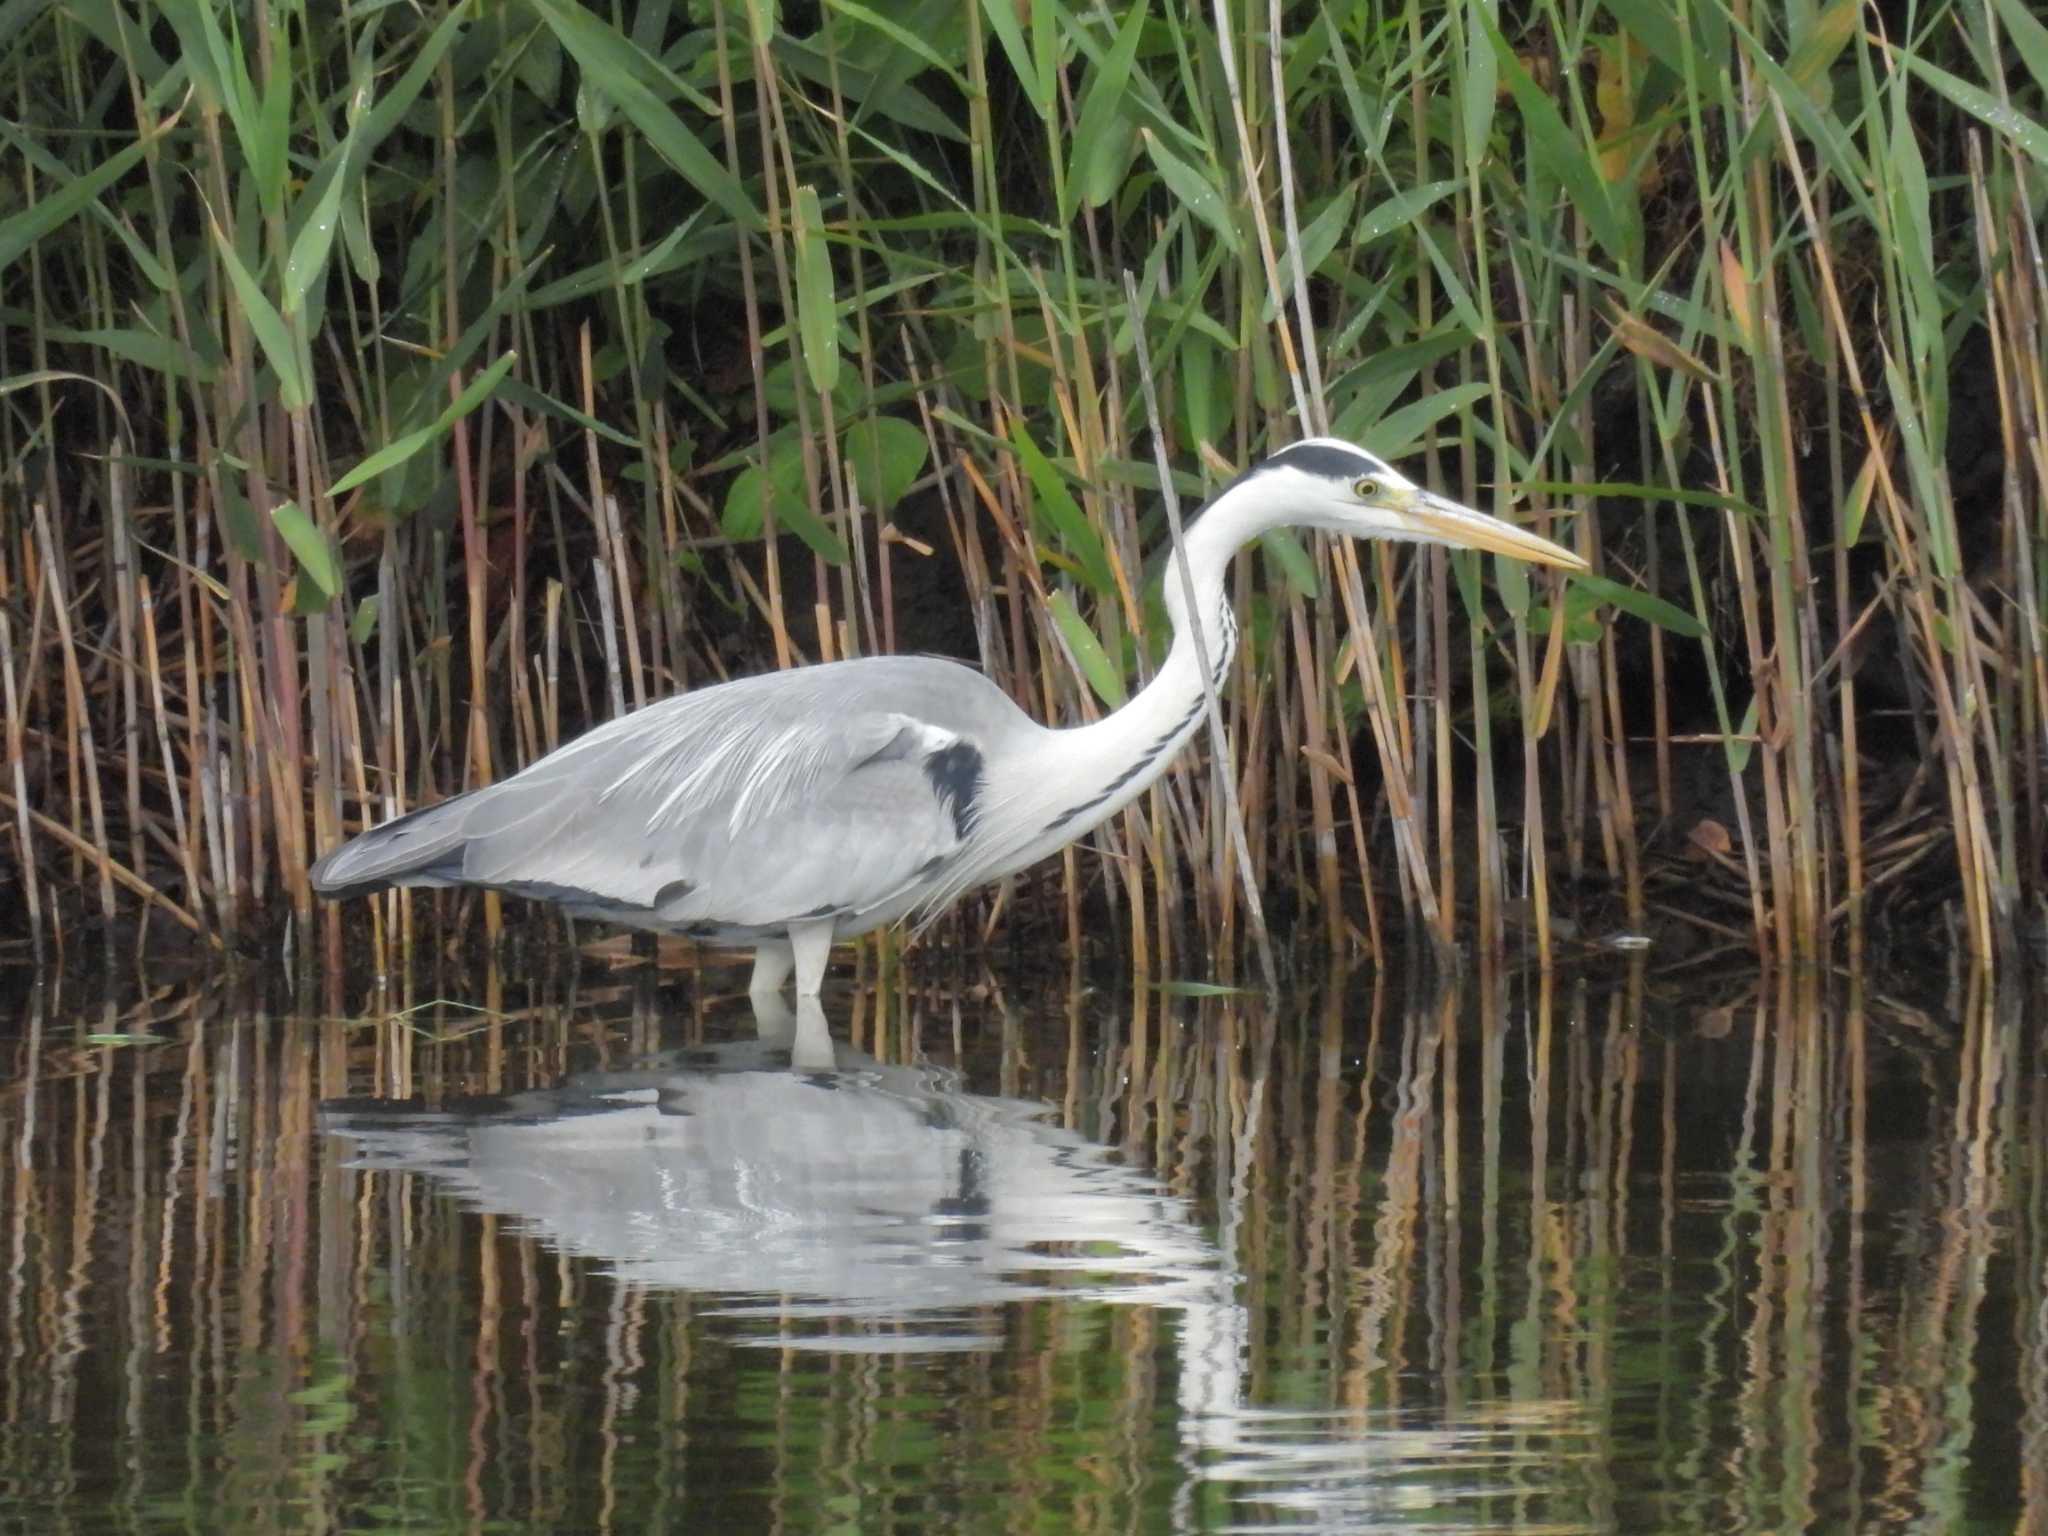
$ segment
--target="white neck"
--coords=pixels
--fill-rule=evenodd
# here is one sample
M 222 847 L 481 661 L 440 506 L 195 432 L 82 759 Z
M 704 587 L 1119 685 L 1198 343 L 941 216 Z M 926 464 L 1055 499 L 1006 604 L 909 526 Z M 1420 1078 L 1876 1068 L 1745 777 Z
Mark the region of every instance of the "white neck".
M 1194 591 L 1191 623 L 1179 561 L 1170 554 L 1163 576 L 1163 593 L 1175 633 L 1168 655 L 1151 682 L 1124 706 L 1092 724 L 1047 733 L 1042 760 L 1032 766 L 1031 782 L 1006 786 L 1033 832 L 1028 841 L 1000 853 L 1001 873 L 1020 868 L 1088 832 L 1131 802 L 1162 774 L 1189 738 L 1204 725 L 1206 699 L 1201 666 L 1205 659 L 1217 690 L 1223 687 L 1237 639 L 1237 623 L 1226 596 L 1226 575 L 1234 553 L 1269 524 L 1251 499 L 1225 494 L 1188 527 L 1183 547 Z

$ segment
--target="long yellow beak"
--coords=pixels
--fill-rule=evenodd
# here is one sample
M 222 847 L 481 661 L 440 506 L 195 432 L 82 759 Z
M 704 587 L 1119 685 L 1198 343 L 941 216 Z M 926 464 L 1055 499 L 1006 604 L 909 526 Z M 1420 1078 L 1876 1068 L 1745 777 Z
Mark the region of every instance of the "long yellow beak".
M 1419 535 L 1456 548 L 1476 549 L 1541 564 L 1581 571 L 1588 569 L 1587 561 L 1573 551 L 1502 520 L 1424 490 L 1417 490 L 1392 509 Z

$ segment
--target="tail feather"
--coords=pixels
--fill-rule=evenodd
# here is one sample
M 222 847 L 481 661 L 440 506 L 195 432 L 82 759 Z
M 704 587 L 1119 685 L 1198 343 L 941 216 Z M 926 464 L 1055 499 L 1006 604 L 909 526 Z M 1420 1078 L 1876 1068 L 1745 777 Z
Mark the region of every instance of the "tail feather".
M 314 889 L 329 898 L 365 894 L 394 885 L 441 885 L 460 881 L 467 836 L 464 829 L 469 795 L 462 795 L 404 815 L 369 830 L 322 856 L 308 873 Z

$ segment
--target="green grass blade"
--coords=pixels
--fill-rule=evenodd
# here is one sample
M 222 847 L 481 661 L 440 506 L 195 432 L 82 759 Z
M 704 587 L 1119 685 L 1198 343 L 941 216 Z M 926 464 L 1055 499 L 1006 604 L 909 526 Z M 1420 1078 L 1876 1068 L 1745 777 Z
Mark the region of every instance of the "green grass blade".
M 1057 469 L 1037 446 L 1021 418 L 1011 418 L 1010 440 L 1034 489 L 1033 510 L 1051 528 L 1062 547 L 1076 559 L 1093 596 L 1107 598 L 1117 591 L 1108 556 L 1095 529 L 1067 488 Z
M 208 218 L 217 249 L 260 348 L 277 379 L 280 395 L 287 409 L 295 413 L 306 409 L 311 402 L 311 390 L 304 359 L 295 335 L 236 252 L 233 243 L 217 223 Z
M 1100 207 L 1117 186 L 1098 187 L 1098 165 L 1107 162 L 1114 139 L 1110 128 L 1124 109 L 1131 67 L 1150 7 L 1133 4 L 1114 44 L 1095 69 L 1073 133 L 1071 156 L 1062 189 L 1061 221 L 1071 221 L 1083 199 L 1092 207 Z
M 1111 662 L 1099 639 L 1074 608 L 1071 600 L 1062 588 L 1048 593 L 1047 604 L 1056 628 L 1086 681 L 1099 700 L 1113 708 L 1119 708 L 1126 702 L 1127 693 L 1122 675 Z
M 447 433 L 457 421 L 471 412 L 489 396 L 517 360 L 516 352 L 507 352 L 474 379 L 431 425 L 406 434 L 369 455 L 330 487 L 329 496 L 339 496 L 400 465 Z
M 1910 70 L 1952 102 L 1996 133 L 2009 138 L 2040 165 L 2048 166 L 2048 128 L 2016 109 L 2005 106 L 1989 93 L 1906 49 L 1894 49 L 1893 54 Z
M 800 348 L 808 378 L 819 395 L 831 394 L 839 378 L 840 357 L 837 330 L 837 302 L 829 249 L 823 233 L 823 220 L 816 189 L 808 184 L 797 188 L 792 211 Z
M 326 599 L 331 599 L 342 591 L 342 577 L 330 540 L 295 501 L 287 500 L 271 508 L 270 516 L 296 559 L 300 568 L 320 590 Z
M 1695 615 L 1663 599 L 1596 575 L 1574 572 L 1567 579 L 1573 588 L 1656 626 L 1688 638 L 1702 639 L 1708 632 Z
M 107 189 L 133 169 L 142 158 L 146 146 L 138 141 L 110 155 L 92 170 L 35 199 L 25 209 L 0 222 L 0 271 L 6 270 L 32 246 L 93 204 Z M 28 142 L 14 126 L 0 121 L 0 136 L 11 146 L 26 152 Z M 45 162 L 45 175 L 54 167 L 54 162 Z
M 742 186 L 647 82 L 656 79 L 681 91 L 674 79 L 631 41 L 570 0 L 525 0 L 576 60 L 588 83 L 600 86 L 650 144 L 694 188 L 746 230 L 761 228 L 761 217 Z
M 1241 238 L 1224 199 L 1217 187 L 1199 170 L 1167 149 L 1149 128 L 1140 129 L 1140 136 L 1152 161 L 1172 195 L 1218 235 L 1234 257 L 1241 253 Z

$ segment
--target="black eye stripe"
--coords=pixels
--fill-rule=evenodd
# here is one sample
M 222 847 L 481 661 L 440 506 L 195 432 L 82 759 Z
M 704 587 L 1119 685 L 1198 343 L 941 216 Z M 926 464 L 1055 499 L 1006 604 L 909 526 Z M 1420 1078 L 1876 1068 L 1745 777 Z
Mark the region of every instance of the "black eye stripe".
M 1388 473 L 1388 466 L 1361 450 L 1318 442 L 1307 442 L 1293 445 L 1270 456 L 1260 468 L 1287 467 L 1337 480 L 1350 480 L 1362 477 L 1377 477 Z

